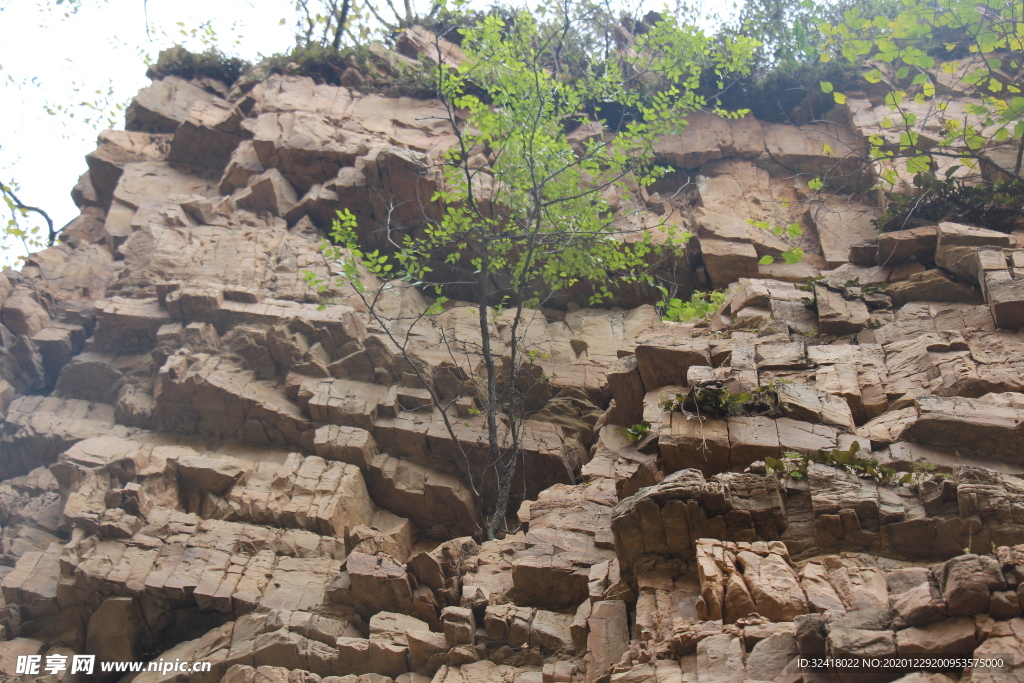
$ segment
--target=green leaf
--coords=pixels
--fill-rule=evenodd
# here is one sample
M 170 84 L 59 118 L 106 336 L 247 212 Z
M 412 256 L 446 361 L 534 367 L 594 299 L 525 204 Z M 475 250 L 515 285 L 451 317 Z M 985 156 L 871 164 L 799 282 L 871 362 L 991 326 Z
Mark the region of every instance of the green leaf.
M 782 253 L 782 257 L 788 265 L 793 265 L 802 261 L 804 255 L 804 251 L 798 247 Z
M 822 92 L 827 93 L 832 93 L 834 90 L 832 83 L 825 81 L 820 81 L 820 85 Z
M 924 155 L 918 155 L 907 160 L 906 165 L 907 171 L 912 174 L 926 173 L 930 171 L 931 167 L 931 161 L 929 157 Z
M 758 264 L 761 265 L 770 265 L 774 263 L 774 258 L 770 255 L 764 255 L 759 259 Z
M 847 95 L 837 92 L 833 93 L 834 100 L 836 104 L 845 104 L 847 101 Z

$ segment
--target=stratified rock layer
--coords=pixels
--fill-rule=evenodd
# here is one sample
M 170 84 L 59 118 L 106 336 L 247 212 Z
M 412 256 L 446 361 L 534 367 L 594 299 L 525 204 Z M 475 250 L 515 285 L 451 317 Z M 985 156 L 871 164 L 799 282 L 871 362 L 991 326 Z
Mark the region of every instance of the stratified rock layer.
M 354 212 L 365 247 L 382 247 L 385 225 L 414 229 L 440 214 L 438 160 L 454 140 L 439 102 L 377 96 L 275 75 L 241 95 L 224 84 L 171 76 L 143 89 L 128 110 L 126 131 L 104 131 L 73 194 L 82 211 L 56 245 L 0 276 L 0 626 L 0 673 L 14 677 L 18 655 L 96 654 L 101 660 L 203 660 L 211 668 L 188 681 L 328 681 L 334 683 L 850 681 L 850 669 L 800 670 L 796 656 L 1015 656 L 1007 670 L 909 674 L 904 681 L 1012 681 L 1024 676 L 1024 260 L 1022 238 L 953 222 L 876 236 L 871 221 L 881 209 L 859 202 L 874 180 L 856 163 L 842 173 L 849 185 L 820 202 L 794 174 L 818 175 L 836 163 L 822 148 L 856 154 L 878 127 L 871 100 L 849 97 L 850 130 L 831 123 L 806 128 L 696 114 L 684 134 L 656 141 L 658 161 L 687 172 L 687 194 L 669 179 L 611 203 L 618 215 L 654 224 L 666 218 L 694 234 L 676 283 L 726 288 L 726 299 L 708 322 L 664 323 L 642 296 L 602 311 L 561 300 L 562 310 L 526 311 L 526 341 L 547 379 L 534 395 L 512 496 L 518 507 L 498 541 L 479 542 L 494 496 L 477 388 L 481 331 L 464 305 L 423 319 L 429 300 L 409 286 L 386 301 L 387 328 L 370 318 L 352 286 L 329 286 L 324 309 L 304 274 L 331 275 L 317 244 L 339 208 Z M 746 394 L 769 388 L 773 405 L 715 416 L 662 408 L 662 400 L 708 385 Z M 791 453 L 852 452 L 899 473 L 882 482 L 821 463 L 781 480 L 764 465 Z M 403 55 L 377 51 L 384 70 L 435 47 L 435 37 L 415 26 L 397 40 Z M 490 342 L 501 356 L 511 333 L 508 315 L 497 315 Z M 751 222 L 802 225 L 803 237 L 778 237 Z M 760 263 L 796 246 L 807 252 L 802 264 Z M 444 61 L 458 63 L 461 48 L 441 40 Z M 398 352 L 392 333 L 412 340 L 410 359 Z M 625 430 L 646 421 L 650 429 L 631 442 Z M 427 386 L 449 403 L 435 410 Z M 134 681 L 172 680 L 147 671 Z M 598 134 L 596 123 L 572 135 Z

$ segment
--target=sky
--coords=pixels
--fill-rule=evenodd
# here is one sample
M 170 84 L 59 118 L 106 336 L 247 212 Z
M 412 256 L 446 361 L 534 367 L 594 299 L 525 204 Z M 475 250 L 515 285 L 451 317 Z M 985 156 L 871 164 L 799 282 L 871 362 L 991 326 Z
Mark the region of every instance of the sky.
M 79 0 L 80 10 L 67 17 L 59 0 L 0 0 L 0 24 L 5 27 L 0 53 L 0 181 L 17 183 L 21 202 L 46 209 L 58 229 L 79 215 L 69 195 L 79 176 L 87 170 L 84 156 L 95 148 L 97 133 L 108 128 L 124 128 L 123 112 L 133 96 L 147 84 L 145 58 L 155 58 L 160 50 L 178 43 L 199 52 L 208 46 L 198 28 L 207 21 L 216 33 L 218 47 L 221 51 L 251 60 L 290 49 L 294 42 L 294 0 Z M 22 245 L 9 239 L 0 244 L 0 266 L 15 265 L 16 258 L 26 255 Z M 114 112 L 112 120 L 99 112 Z

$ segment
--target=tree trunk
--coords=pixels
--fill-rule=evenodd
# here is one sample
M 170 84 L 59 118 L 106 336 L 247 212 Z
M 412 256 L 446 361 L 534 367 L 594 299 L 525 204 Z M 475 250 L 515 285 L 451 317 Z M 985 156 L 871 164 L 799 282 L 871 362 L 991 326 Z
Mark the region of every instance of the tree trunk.
M 350 10 L 351 0 L 344 0 L 337 19 L 337 23 L 334 38 L 332 42 L 332 48 L 337 51 L 340 47 L 341 39 L 347 23 L 347 18 Z

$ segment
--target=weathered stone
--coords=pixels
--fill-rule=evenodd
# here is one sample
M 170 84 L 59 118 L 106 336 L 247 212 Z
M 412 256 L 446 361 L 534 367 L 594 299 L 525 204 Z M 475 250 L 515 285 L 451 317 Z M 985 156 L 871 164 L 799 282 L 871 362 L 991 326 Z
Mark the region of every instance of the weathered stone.
M 896 612 L 901 623 L 907 626 L 924 626 L 943 618 L 947 613 L 947 608 L 941 596 L 926 578 L 924 582 L 892 599 L 892 607 Z
M 818 329 L 819 333 L 839 336 L 853 334 L 863 329 L 867 326 L 869 319 L 867 307 L 864 302 L 857 299 L 847 299 L 823 285 L 816 284 L 814 288 L 818 311 Z
M 298 201 L 295 190 L 277 169 L 271 169 L 249 180 L 248 186 L 234 197 L 237 206 L 256 212 L 266 211 L 276 216 L 285 216 Z
M 31 291 L 26 288 L 17 288 L 3 300 L 3 305 L 0 315 L 3 325 L 16 335 L 34 336 L 50 323 L 50 317 L 46 311 Z
M 653 305 L 630 310 L 580 308 L 592 291 L 573 286 L 547 302 L 553 308 L 497 311 L 481 331 L 476 306 L 456 287 L 442 314 L 427 316 L 427 297 L 409 284 L 389 283 L 370 316 L 365 295 L 381 285 L 365 270 L 358 275 L 366 290 L 338 281 L 317 245 L 342 207 L 355 214 L 359 249 L 387 251 L 391 240 L 443 217 L 442 159 L 456 141 L 441 101 L 361 94 L 419 66 L 418 57 L 453 66 L 463 61 L 459 46 L 414 25 L 395 37 L 402 56 L 377 45 L 338 73 L 342 86 L 272 74 L 259 83 L 161 77 L 180 50 L 152 67 L 154 81 L 130 106 L 127 131 L 105 131 L 72 195 L 82 213 L 64 230 L 61 243 L 0 274 L 0 670 L 13 677 L 16 657 L 95 653 L 103 658 L 211 662 L 195 681 L 313 683 L 872 681 L 875 671 L 797 671 L 793 657 L 1014 654 L 1024 662 L 1024 418 L 1019 236 L 948 223 L 874 235 L 875 208 L 858 203 L 887 164 L 860 164 L 865 139 L 884 130 L 885 108 L 851 92 L 835 123 L 797 126 L 695 115 L 681 134 L 654 141 L 659 162 L 699 174 L 668 174 L 651 186 L 628 182 L 604 195 L 613 214 L 641 229 L 675 223 L 696 235 L 686 255 L 657 266 L 659 279 L 687 298 L 693 289 L 730 286 L 709 321 L 663 322 Z M 485 338 L 500 359 L 509 355 L 512 334 L 522 334 L 531 382 L 501 538 L 476 544 L 499 493 L 486 443 Z M 661 400 L 713 383 L 734 394 L 777 388 L 778 401 L 732 406 L 720 420 L 661 409 Z M 802 477 L 774 473 L 784 452 L 850 451 L 899 473 L 885 481 L 813 462 Z M 611 133 L 598 122 L 582 122 L 566 135 L 578 155 Z M 642 286 L 617 289 L 615 304 L 628 309 L 649 297 Z M 834 196 L 823 200 L 802 179 L 823 176 Z M 804 236 L 775 235 L 756 226 L 799 224 Z M 469 152 L 472 168 L 486 169 L 494 150 Z M 798 244 L 806 252 L 790 266 L 777 257 Z
M 126 112 L 126 130 L 150 133 L 173 133 L 187 118 L 195 102 L 214 102 L 220 99 L 190 82 L 175 76 L 168 76 L 139 91 Z
M 685 415 L 679 412 L 672 412 L 670 425 L 659 433 L 658 443 L 667 471 L 672 472 L 688 468 L 698 469 L 709 475 L 728 469 L 730 457 L 730 447 L 728 423 L 723 420 L 702 419 Z
M 629 638 L 626 605 L 621 601 L 599 601 L 594 604 L 591 615 L 588 619 L 589 636 L 587 641 L 586 670 L 586 683 L 592 683 L 604 677 L 613 665 L 617 663 L 629 645 Z
M 936 622 L 924 627 L 914 627 L 901 630 L 896 632 L 896 642 L 898 654 L 902 656 L 937 656 L 969 652 L 973 652 L 976 643 L 974 619 L 966 617 Z
M 133 598 L 127 597 L 107 598 L 89 619 L 85 645 L 88 652 L 94 654 L 102 661 L 130 661 L 138 659 L 140 654 L 139 647 L 143 629 L 142 616 Z
M 975 304 L 982 303 L 983 299 L 980 291 L 970 286 L 956 282 L 939 269 L 935 269 L 912 275 L 908 279 L 890 284 L 886 291 L 892 299 L 893 306 L 899 308 L 912 301 L 930 301 Z
M 685 384 L 688 368 L 695 365 L 711 365 L 708 343 L 697 340 L 684 340 L 671 337 L 661 337 L 647 341 L 636 348 L 637 368 L 646 391 L 650 392 L 664 386 Z
M 990 594 L 993 589 L 1000 590 L 1005 587 L 1005 581 L 994 558 L 967 554 L 947 561 L 933 569 L 950 617 L 956 617 L 988 612 L 990 600 Z
M 807 599 L 797 577 L 796 573 L 784 558 L 773 553 L 763 557 L 751 552 L 742 551 L 736 556 L 743 573 L 743 578 L 750 590 L 753 597 L 759 614 L 773 621 L 792 621 L 798 615 L 807 613 L 808 609 Z

